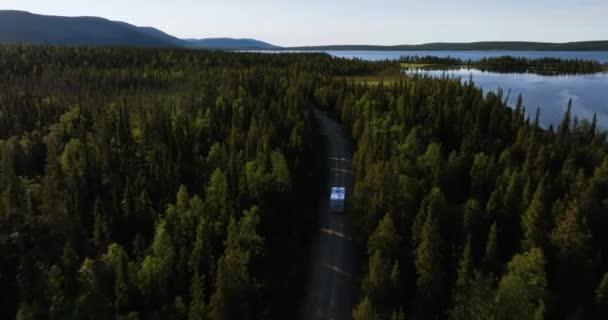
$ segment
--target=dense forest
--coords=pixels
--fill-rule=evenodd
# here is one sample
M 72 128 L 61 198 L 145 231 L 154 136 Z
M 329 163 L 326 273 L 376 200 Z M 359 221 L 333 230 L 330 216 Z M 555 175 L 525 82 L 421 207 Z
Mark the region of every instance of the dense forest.
M 528 72 L 548 75 L 569 74 L 583 74 L 596 73 L 605 71 L 607 67 L 596 61 L 592 60 L 548 58 L 540 58 L 534 59 L 522 57 L 505 56 L 495 57 L 485 57 L 477 61 L 466 60 L 450 57 L 420 56 L 406 56 L 400 58 L 401 63 L 407 66 L 409 64 L 414 65 L 434 67 L 462 67 L 480 69 L 478 70 L 506 73 L 520 72 L 518 73 Z
M 310 239 L 315 230 L 318 201 L 324 194 L 323 157 L 312 113 L 313 107 L 337 114 L 355 142 L 354 168 L 356 183 L 348 212 L 358 229 L 355 240 L 360 257 L 359 298 L 352 315 L 358 319 L 608 319 L 608 158 L 605 133 L 598 130 L 596 121 L 572 117 L 570 105 L 560 124 L 544 128 L 539 125 L 539 111 L 531 118 L 520 96 L 515 108 L 506 107 L 501 91 L 484 95 L 472 82 L 410 75 L 389 83 L 348 80 L 352 77 L 399 73 L 397 63 L 339 59 L 323 54 L 267 54 L 145 49 L 0 46 L 0 289 L 0 319 L 295 319 L 303 288 Z
M 353 312 L 354 319 L 608 319 L 608 239 L 605 231 L 608 225 L 608 160 L 606 145 L 606 134 L 598 131 L 595 118 L 590 121 L 572 117 L 570 105 L 560 125 L 541 129 L 538 110 L 532 119 L 528 117 L 521 96 L 514 109 L 507 107 L 501 92 L 485 95 L 470 82 L 462 83 L 458 80 L 411 76 L 396 82 L 373 85 L 341 81 L 324 90 L 332 95 L 323 98 L 325 108 L 337 111 L 358 146 L 353 160 L 356 178 L 352 214 L 358 226 L 359 248 L 365 256 L 360 284 L 361 298 Z
M 337 61 L 326 55 L 267 55 L 177 50 L 0 46 L 0 288 L 0 319 L 109 319 L 207 319 L 287 318 L 295 312 L 304 277 L 308 238 L 315 223 L 315 214 L 322 181 L 319 154 L 312 152 L 317 138 L 311 116 L 316 83 L 330 80 L 329 76 L 375 72 L 384 66 L 348 60 Z

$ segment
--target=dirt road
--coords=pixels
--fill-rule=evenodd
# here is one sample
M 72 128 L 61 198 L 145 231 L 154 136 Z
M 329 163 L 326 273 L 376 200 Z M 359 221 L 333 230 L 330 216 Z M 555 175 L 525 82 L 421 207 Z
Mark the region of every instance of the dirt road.
M 348 201 L 353 191 L 352 158 L 352 148 L 341 127 L 337 122 L 321 112 L 315 111 L 314 115 L 325 139 L 329 172 L 329 184 L 326 191 L 327 197 L 321 202 L 318 231 L 312 247 L 311 265 L 309 267 L 307 292 L 302 304 L 301 319 L 351 319 L 353 299 L 353 274 L 355 265 L 352 236 L 352 226 L 349 213 L 332 213 L 329 209 L 329 198 L 331 186 L 342 186 L 346 188 L 346 201 Z

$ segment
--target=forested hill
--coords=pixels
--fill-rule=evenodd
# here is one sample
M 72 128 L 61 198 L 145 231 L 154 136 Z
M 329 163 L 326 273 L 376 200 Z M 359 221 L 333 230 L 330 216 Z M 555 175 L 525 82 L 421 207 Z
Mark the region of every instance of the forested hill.
M 116 46 L 139 47 L 154 47 L 158 48 L 171 47 L 176 47 L 206 49 L 264 49 L 275 48 L 275 46 L 261 41 L 250 39 L 232 39 L 228 38 L 210 39 L 190 39 L 186 40 L 178 38 L 151 27 L 139 27 L 123 22 L 109 20 L 97 17 L 70 17 L 39 15 L 21 11 L 0 10 L 0 44 L 14 44 L 18 43 L 27 44 L 67 45 L 74 46 L 84 45 L 89 46 Z
M 93 17 L 66 17 L 37 15 L 26 12 L 16 11 L 0 11 L 0 43 L 52 44 L 57 45 L 78 45 L 101 46 L 113 45 L 120 46 L 167 47 L 180 46 L 181 40 L 167 35 L 159 36 L 161 32 L 156 29 L 153 35 L 149 29 L 144 32 L 137 27 L 126 23 L 116 22 L 101 18 Z
M 286 49 L 293 50 L 364 50 L 387 51 L 608 51 L 608 41 L 586 41 L 584 42 L 556 43 L 528 42 L 485 42 L 463 43 L 432 43 L 416 45 L 399 45 L 389 46 L 367 45 L 339 45 L 317 46 L 294 47 Z
M 221 38 L 208 38 L 206 39 L 185 39 L 189 43 L 189 47 L 196 48 L 221 49 L 274 49 L 278 47 L 268 43 L 261 41 L 253 39 L 243 39 Z

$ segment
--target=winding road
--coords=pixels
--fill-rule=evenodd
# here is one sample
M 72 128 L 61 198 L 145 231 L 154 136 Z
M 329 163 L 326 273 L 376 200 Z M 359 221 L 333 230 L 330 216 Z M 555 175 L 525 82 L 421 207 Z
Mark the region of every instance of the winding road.
M 326 197 L 321 202 L 318 231 L 315 237 L 311 252 L 311 262 L 308 273 L 308 282 L 306 294 L 302 303 L 301 314 L 302 319 L 351 319 L 354 287 L 353 276 L 355 268 L 352 228 L 349 213 L 332 213 L 329 209 L 329 194 L 332 186 L 344 186 L 346 190 L 346 197 L 347 201 L 352 194 L 354 181 L 352 170 L 352 148 L 340 125 L 321 111 L 315 110 L 314 115 L 325 141 L 326 146 L 329 175 Z

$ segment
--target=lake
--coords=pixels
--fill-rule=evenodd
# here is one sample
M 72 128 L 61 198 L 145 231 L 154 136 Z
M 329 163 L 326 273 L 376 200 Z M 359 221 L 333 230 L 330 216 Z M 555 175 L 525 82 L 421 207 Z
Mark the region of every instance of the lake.
M 425 56 L 452 57 L 466 60 L 477 61 L 485 57 L 509 56 L 531 58 L 536 58 L 549 57 L 567 59 L 576 59 L 595 60 L 601 63 L 608 63 L 608 51 L 323 51 L 333 56 L 344 58 L 356 58 L 375 61 L 384 60 L 396 60 L 403 56 Z
M 527 113 L 533 117 L 537 107 L 540 108 L 540 119 L 543 125 L 554 124 L 559 124 L 566 109 L 570 98 L 573 102 L 572 112 L 580 119 L 592 119 L 594 112 L 598 116 L 598 126 L 604 129 L 608 129 L 608 73 L 601 73 L 586 75 L 572 75 L 550 76 L 527 73 L 503 73 L 487 72 L 464 68 L 455 70 L 423 70 L 409 71 L 436 77 L 447 76 L 461 78 L 462 81 L 468 81 L 471 76 L 477 86 L 487 92 L 488 90 L 495 91 L 501 87 L 506 95 L 510 91 L 508 104 L 512 106 L 516 103 L 518 94 L 522 94 Z

